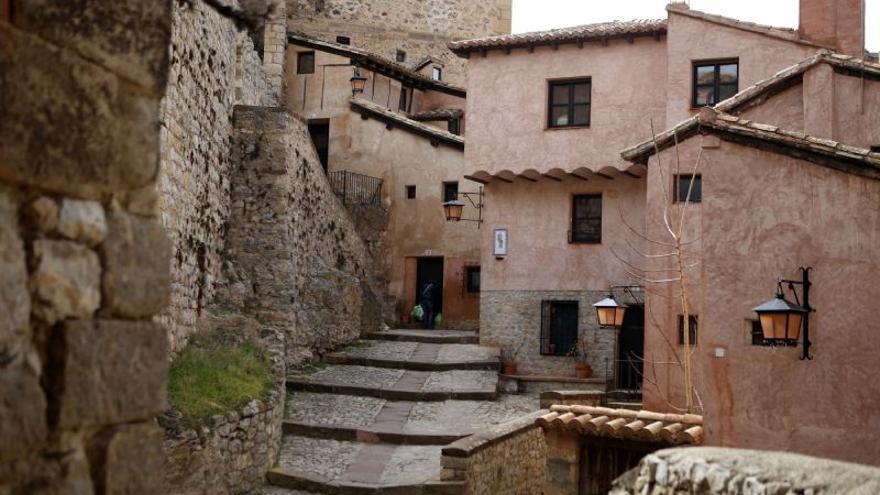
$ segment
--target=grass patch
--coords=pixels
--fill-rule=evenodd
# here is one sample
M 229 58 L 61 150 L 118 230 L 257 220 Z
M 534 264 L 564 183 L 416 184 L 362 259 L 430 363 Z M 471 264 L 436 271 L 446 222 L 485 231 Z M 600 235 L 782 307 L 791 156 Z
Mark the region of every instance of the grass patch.
M 272 386 L 273 378 L 269 361 L 260 347 L 252 341 L 235 344 L 217 342 L 205 337 L 192 339 L 172 363 L 169 372 L 168 394 L 171 404 L 181 413 L 183 422 L 191 426 L 206 425 L 213 415 L 224 415 L 231 411 L 242 407 L 252 400 L 264 398 Z
M 357 340 L 345 346 L 342 350 L 351 350 L 372 347 L 373 343 L 363 340 Z

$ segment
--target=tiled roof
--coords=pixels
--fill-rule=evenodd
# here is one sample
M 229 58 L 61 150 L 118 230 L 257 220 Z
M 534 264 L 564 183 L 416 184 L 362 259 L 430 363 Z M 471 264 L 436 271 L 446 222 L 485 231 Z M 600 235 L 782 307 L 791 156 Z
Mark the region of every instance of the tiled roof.
M 401 81 L 406 85 L 420 89 L 432 90 L 463 98 L 467 96 L 464 88 L 433 79 L 413 70 L 409 67 L 395 62 L 382 56 L 356 47 L 307 37 L 301 34 L 291 33 L 288 37 L 288 42 L 294 44 L 350 58 L 353 64 L 382 74 Z
M 799 81 L 800 77 L 810 68 L 820 63 L 825 63 L 844 73 L 880 78 L 880 65 L 862 61 L 854 57 L 833 53 L 823 50 L 818 53 L 794 65 L 784 69 L 772 76 L 742 90 L 732 97 L 717 104 L 713 109 L 724 114 L 739 112 L 756 102 L 760 102 L 770 95 L 780 91 Z M 633 162 L 642 162 L 655 153 L 655 141 L 657 149 L 662 150 L 672 146 L 676 138 L 682 140 L 693 134 L 701 124 L 701 115 L 696 115 L 657 135 L 655 139 L 645 141 L 622 151 L 621 156 L 626 160 Z
M 667 20 L 647 20 L 617 21 L 599 23 L 535 32 L 496 36 L 478 39 L 458 41 L 449 43 L 449 49 L 458 55 L 463 56 L 475 51 L 482 51 L 490 49 L 508 49 L 539 46 L 544 45 L 557 45 L 565 43 L 580 43 L 588 41 L 599 41 L 617 38 L 629 38 L 639 36 L 660 36 L 666 33 Z
M 535 423 L 542 428 L 571 432 L 587 436 L 595 436 L 665 444 L 667 445 L 698 444 L 702 442 L 703 432 L 703 419 L 701 415 L 687 414 L 666 414 L 642 410 L 616 409 L 601 407 L 574 405 L 555 405 L 550 408 L 551 412 L 536 419 Z
M 398 127 L 414 134 L 422 136 L 431 140 L 432 144 L 444 144 L 463 151 L 465 142 L 462 137 L 422 123 L 409 118 L 403 115 L 394 112 L 367 100 L 358 98 L 351 98 L 350 103 L 351 109 L 365 117 L 372 117 L 381 120 L 391 127 Z
M 752 32 L 792 42 L 814 46 L 818 48 L 828 48 L 823 45 L 818 44 L 802 38 L 798 34 L 797 30 L 793 29 L 759 24 L 690 9 L 688 5 L 681 2 L 667 4 L 666 10 L 669 12 L 738 29 Z
M 410 118 L 417 121 L 428 121 L 451 120 L 462 118 L 464 112 L 461 108 L 437 108 L 436 109 L 426 110 L 410 115 Z

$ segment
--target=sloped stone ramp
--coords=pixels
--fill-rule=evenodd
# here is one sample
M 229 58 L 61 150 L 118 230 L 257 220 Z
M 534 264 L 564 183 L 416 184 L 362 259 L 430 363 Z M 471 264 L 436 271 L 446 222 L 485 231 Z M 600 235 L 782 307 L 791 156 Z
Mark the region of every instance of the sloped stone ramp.
M 505 422 L 538 409 L 538 398 L 526 396 L 499 396 L 496 391 L 499 365 L 498 350 L 473 344 L 477 338 L 476 332 L 394 330 L 369 334 L 367 339 L 326 356 L 325 363 L 310 372 L 293 374 L 288 377 L 288 399 L 282 444 L 277 466 L 268 473 L 265 495 L 344 494 L 393 494 L 397 495 L 462 494 L 464 486 L 459 482 L 439 481 L 441 450 L 443 446 L 479 430 Z

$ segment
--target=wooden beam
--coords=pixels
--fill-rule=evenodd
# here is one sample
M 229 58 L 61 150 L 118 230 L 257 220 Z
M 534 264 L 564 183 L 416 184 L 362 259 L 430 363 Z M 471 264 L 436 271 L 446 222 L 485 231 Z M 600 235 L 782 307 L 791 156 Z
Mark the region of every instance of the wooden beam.
M 639 179 L 643 177 L 628 171 L 623 171 L 621 173 L 630 177 Z
M 527 176 L 523 174 L 519 174 L 516 176 L 525 180 L 533 182 L 537 182 L 537 180 L 533 178 Z
M 587 181 L 590 180 L 586 177 L 580 175 L 573 172 L 568 172 L 569 175 L 583 181 Z
M 608 180 L 614 180 L 614 177 L 608 175 L 600 172 L 595 172 L 595 175 L 602 177 Z
M 546 173 L 542 173 L 542 176 L 546 177 L 552 180 L 554 180 L 560 182 L 562 181 L 562 179 L 558 177 Z
M 464 178 L 484 185 L 488 184 L 490 181 L 470 175 L 465 175 Z
M 513 180 L 505 178 L 506 177 L 501 176 L 496 174 L 497 175 L 493 175 L 493 178 L 495 178 L 504 182 L 511 183 L 513 183 Z

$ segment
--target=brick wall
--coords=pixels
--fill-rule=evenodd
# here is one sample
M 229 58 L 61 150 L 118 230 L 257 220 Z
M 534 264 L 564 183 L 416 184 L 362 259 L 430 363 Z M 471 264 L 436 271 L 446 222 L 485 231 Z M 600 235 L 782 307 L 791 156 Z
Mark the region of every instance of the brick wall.
M 281 82 L 267 78 L 265 70 L 281 73 L 274 64 L 277 41 L 283 27 L 269 18 L 263 30 L 269 34 L 263 61 L 255 50 L 251 34 L 240 22 L 251 14 L 240 9 L 235 0 L 229 1 L 233 14 L 220 12 L 202 0 L 188 2 L 174 2 L 169 84 L 161 105 L 161 158 L 159 184 L 162 223 L 166 228 L 173 246 L 171 261 L 172 279 L 171 304 L 161 320 L 168 326 L 172 352 L 179 350 L 195 327 L 197 319 L 213 297 L 220 279 L 221 257 L 229 215 L 231 163 L 232 116 L 234 104 L 277 105 Z M 274 13 L 283 17 L 283 4 Z
M 172 1 L 60 2 L 15 2 L 15 26 L 0 19 L 0 277 L 0 484 L 0 493 L 159 493 L 153 482 L 161 472 L 161 431 L 152 419 L 165 408 L 167 345 L 164 328 L 151 320 L 167 303 L 169 286 L 167 241 L 157 217 L 155 179 L 159 163 L 158 104 L 165 85 Z
M 542 300 L 569 300 L 578 302 L 579 339 L 585 339 L 588 344 L 588 361 L 593 371 L 593 377 L 605 377 L 606 360 L 615 360 L 616 333 L 612 330 L 599 328 L 593 304 L 607 296 L 607 291 L 482 291 L 480 309 L 481 320 L 480 339 L 482 345 L 505 346 L 517 346 L 519 342 L 524 342 L 517 357 L 518 373 L 560 376 L 575 376 L 575 358 L 564 356 L 546 356 L 540 354 L 541 304 Z

